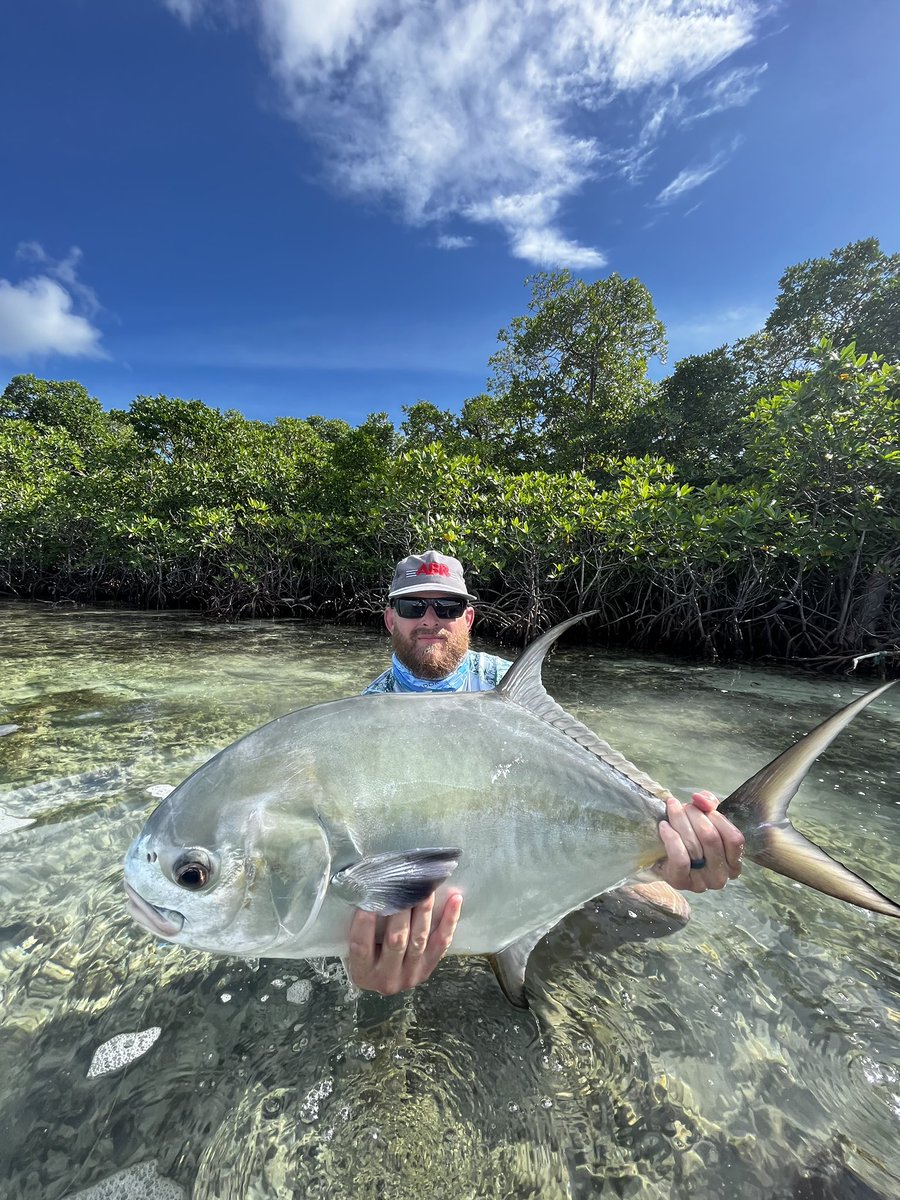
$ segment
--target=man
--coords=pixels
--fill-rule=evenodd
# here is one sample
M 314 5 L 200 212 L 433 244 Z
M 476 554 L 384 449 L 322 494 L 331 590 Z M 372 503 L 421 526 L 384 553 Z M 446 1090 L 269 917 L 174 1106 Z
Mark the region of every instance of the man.
M 468 591 L 460 561 L 431 550 L 420 556 L 413 555 L 397 563 L 384 614 L 385 624 L 391 635 L 393 650 L 392 665 L 367 687 L 363 694 L 402 692 L 447 692 L 492 690 L 511 666 L 511 661 L 499 657 L 470 651 L 469 634 L 475 615 L 471 603 L 477 598 Z
M 456 559 L 432 550 L 408 557 L 397 564 L 383 617 L 394 647 L 391 666 L 367 687 L 364 693 L 473 691 L 490 690 L 498 684 L 511 665 L 509 660 L 469 650 L 469 635 L 475 616 L 461 563 Z M 710 792 L 697 792 L 688 806 L 671 801 L 659 829 L 666 858 L 657 868 L 658 882 L 629 885 L 616 893 L 653 919 L 668 918 L 669 928 L 687 923 L 691 908 L 676 889 L 698 893 L 719 888 L 740 874 L 744 836 L 716 810 L 718 801 Z M 376 941 L 377 916 L 358 909 L 350 928 L 349 972 L 356 985 L 388 995 L 414 987 L 428 978 L 450 946 L 462 906 L 462 895 L 451 891 L 435 924 L 433 896 L 411 910 L 387 918 L 381 943 Z

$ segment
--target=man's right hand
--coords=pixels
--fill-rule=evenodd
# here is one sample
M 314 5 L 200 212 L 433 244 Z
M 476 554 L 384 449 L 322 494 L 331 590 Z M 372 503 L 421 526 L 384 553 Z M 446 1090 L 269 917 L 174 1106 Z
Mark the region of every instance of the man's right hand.
M 668 800 L 666 819 L 660 823 L 659 832 L 668 857 L 656 867 L 656 873 L 672 887 L 680 890 L 701 893 L 709 889 L 720 889 L 730 880 L 736 879 L 741 873 L 744 844 L 743 834 L 716 809 L 720 801 L 709 790 L 693 793 L 690 804 L 683 805 L 673 799 Z M 702 861 L 703 867 L 691 868 L 691 860 Z
M 392 995 L 414 987 L 428 979 L 449 948 L 458 923 L 463 897 L 456 891 L 448 895 L 439 919 L 433 925 L 434 894 L 413 909 L 394 914 L 385 920 L 382 942 L 376 942 L 377 914 L 356 910 L 350 927 L 348 968 L 351 980 L 358 987 L 385 995 Z

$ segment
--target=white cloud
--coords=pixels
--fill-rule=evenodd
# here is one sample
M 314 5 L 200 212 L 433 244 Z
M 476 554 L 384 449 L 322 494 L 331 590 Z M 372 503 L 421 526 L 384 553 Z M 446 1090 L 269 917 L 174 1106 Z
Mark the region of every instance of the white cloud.
M 593 10 L 603 24 L 612 16 L 616 39 L 615 52 L 610 54 L 612 78 L 619 88 L 632 89 L 680 80 L 690 80 L 716 64 L 750 40 L 759 5 L 726 0 L 636 0 L 595 4 L 587 2 L 573 6 L 587 11 L 580 15 L 582 20 Z
M 603 266 L 607 260 L 600 252 L 592 248 L 582 246 L 564 237 L 550 226 L 539 226 L 532 228 L 524 227 L 512 231 L 511 244 L 512 253 L 517 257 L 542 267 L 551 268 L 564 264 L 575 269 L 595 269 Z
M 321 146 L 330 178 L 346 192 L 391 203 L 414 225 L 456 217 L 502 227 L 514 254 L 542 265 L 600 266 L 601 251 L 573 240 L 561 230 L 564 203 L 601 171 L 615 170 L 637 180 L 666 124 L 683 109 L 682 90 L 753 39 L 759 19 L 770 5 L 763 0 L 528 0 L 409 0 L 254 0 L 265 53 L 295 121 Z M 707 81 L 705 107 L 725 106 L 725 97 L 748 93 L 750 76 L 732 71 L 715 94 L 715 81 Z M 649 111 L 640 128 L 624 137 L 608 112 L 614 101 L 625 96 L 635 111 Z M 187 22 L 212 9 L 201 0 L 163 0 Z
M 766 63 L 757 66 L 735 69 L 716 76 L 690 97 L 676 82 L 666 94 L 653 90 L 641 127 L 629 145 L 618 148 L 604 155 L 605 161 L 631 183 L 637 184 L 647 175 L 653 154 L 668 128 L 686 129 L 696 122 L 732 108 L 745 106 L 759 90 L 763 73 L 768 69 Z
M 471 236 L 443 235 L 439 235 L 436 240 L 436 244 L 438 248 L 450 251 L 468 248 L 473 244 L 474 240 Z
M 656 199 L 659 204 L 667 205 L 671 203 L 684 193 L 694 189 L 702 184 L 720 169 L 724 161 L 723 157 L 718 157 L 707 164 L 682 170 L 666 187 L 661 190 Z
M 605 152 L 602 157 L 604 164 L 614 173 L 619 174 L 633 184 L 637 184 L 646 176 L 654 150 L 669 125 L 680 125 L 685 102 L 676 84 L 665 95 L 657 91 L 653 93 L 638 131 L 629 144 L 616 147 Z
M 202 0 L 163 0 L 164 5 L 174 14 L 189 24 L 198 15 L 202 5 Z
M 249 7 L 245 0 L 161 0 L 163 6 L 190 27 L 198 23 L 214 27 L 220 27 L 226 25 L 244 25 Z
M 57 261 L 48 255 L 40 243 L 32 241 L 18 244 L 16 257 L 24 261 L 33 262 L 43 267 L 46 273 L 65 285 L 66 289 L 79 301 L 81 307 L 88 316 L 94 316 L 102 309 L 94 290 L 81 282 L 77 276 L 77 270 L 82 258 L 82 251 L 77 247 L 72 247 L 65 258 Z
M 21 243 L 17 253 L 20 258 L 41 264 L 46 270 L 16 283 L 0 278 L 0 356 L 15 358 L 55 354 L 72 357 L 106 357 L 100 342 L 101 333 L 90 321 L 99 309 L 95 293 L 78 280 L 76 269 L 82 253 L 74 247 L 65 259 L 58 261 L 49 258 L 39 243 Z
M 715 79 L 705 88 L 701 98 L 702 108 L 686 117 L 686 123 L 708 117 L 729 108 L 745 106 L 759 90 L 763 73 L 767 70 L 767 64 L 761 64 L 756 66 L 732 70 Z

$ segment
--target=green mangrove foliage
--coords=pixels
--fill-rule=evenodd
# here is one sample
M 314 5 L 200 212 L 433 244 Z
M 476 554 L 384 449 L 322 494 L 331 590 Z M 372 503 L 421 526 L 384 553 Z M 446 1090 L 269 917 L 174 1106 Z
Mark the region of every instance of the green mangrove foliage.
M 356 426 L 319 417 L 258 422 L 202 404 L 162 396 L 137 398 L 128 410 L 107 412 L 78 384 L 16 376 L 0 398 L 0 592 L 7 595 L 201 608 L 221 618 L 286 613 L 356 616 L 380 610 L 391 564 L 412 549 L 435 545 L 466 560 L 482 600 L 482 627 L 521 640 L 573 610 L 596 609 L 595 634 L 608 642 L 715 656 L 774 656 L 837 666 L 880 663 L 900 649 L 900 365 L 868 348 L 822 341 L 792 355 L 800 367 L 766 389 L 747 367 L 740 345 L 685 359 L 658 387 L 646 380 L 646 355 L 662 350 L 662 331 L 640 284 L 616 279 L 588 285 L 562 274 L 538 277 L 532 313 L 502 333 L 490 392 L 467 401 L 456 415 L 422 402 L 409 408 L 400 431 L 381 413 Z M 859 309 L 884 326 L 894 293 L 881 279 L 880 309 L 870 297 Z M 611 313 L 623 304 L 623 327 L 637 332 L 631 355 L 624 355 Z
M 734 351 L 748 377 L 759 388 L 771 390 L 783 378 L 790 377 L 812 364 L 814 350 L 824 338 L 841 347 L 853 342 L 861 352 L 876 352 L 895 362 L 900 360 L 900 255 L 886 255 L 874 237 L 837 249 L 827 258 L 812 259 L 788 268 L 781 277 L 775 305 L 762 330 L 737 344 Z

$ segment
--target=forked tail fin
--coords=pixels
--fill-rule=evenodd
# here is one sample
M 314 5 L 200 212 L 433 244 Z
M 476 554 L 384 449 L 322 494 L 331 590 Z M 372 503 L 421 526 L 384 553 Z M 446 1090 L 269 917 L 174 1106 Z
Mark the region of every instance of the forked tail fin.
M 814 760 L 861 710 L 893 686 L 887 683 L 859 698 L 829 718 L 739 787 L 720 805 L 719 810 L 743 831 L 745 838 L 745 856 L 753 861 L 774 871 L 859 907 L 894 917 L 900 917 L 900 907 L 796 830 L 786 815 L 789 804 Z

